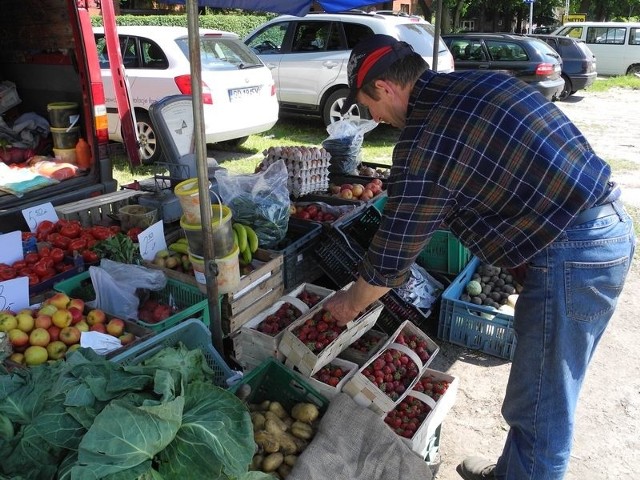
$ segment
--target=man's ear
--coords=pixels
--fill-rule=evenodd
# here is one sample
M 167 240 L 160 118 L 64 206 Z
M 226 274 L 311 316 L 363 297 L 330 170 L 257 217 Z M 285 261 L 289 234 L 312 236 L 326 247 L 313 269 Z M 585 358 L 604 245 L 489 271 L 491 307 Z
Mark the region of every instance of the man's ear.
M 379 79 L 374 81 L 374 85 L 380 95 L 388 96 L 394 94 L 396 90 L 395 84 L 386 80 Z

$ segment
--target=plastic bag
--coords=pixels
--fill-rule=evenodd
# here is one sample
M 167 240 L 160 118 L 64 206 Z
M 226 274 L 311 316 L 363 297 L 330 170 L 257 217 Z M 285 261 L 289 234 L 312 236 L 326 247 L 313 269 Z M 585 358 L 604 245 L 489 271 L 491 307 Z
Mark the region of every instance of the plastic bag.
M 357 174 L 356 168 L 360 162 L 359 156 L 363 139 L 365 134 L 377 126 L 377 122 L 373 120 L 351 119 L 342 119 L 327 126 L 327 130 L 329 137 L 322 142 L 322 145 L 331 155 L 329 171 L 333 173 L 346 174 Z
M 220 195 L 224 204 L 231 208 L 233 221 L 251 226 L 257 234 L 260 247 L 266 248 L 279 242 L 285 237 L 288 227 L 290 200 L 287 185 L 288 173 L 284 160 L 278 160 L 262 172 L 245 175 L 234 175 L 224 171 L 216 173 Z
M 415 263 L 411 266 L 411 273 L 410 277 L 404 286 L 397 289 L 397 293 L 406 301 L 422 309 L 429 309 L 441 294 L 444 288 L 442 284 L 428 273 L 424 268 Z
M 93 266 L 89 267 L 89 272 L 96 295 L 96 299 L 88 304 L 92 308 L 97 308 L 116 316 L 126 319 L 137 318 L 140 300 L 136 290 L 142 288 L 150 290 L 162 290 L 167 284 L 166 275 L 161 270 L 151 269 L 141 266 L 121 263 L 102 258 L 100 267 Z

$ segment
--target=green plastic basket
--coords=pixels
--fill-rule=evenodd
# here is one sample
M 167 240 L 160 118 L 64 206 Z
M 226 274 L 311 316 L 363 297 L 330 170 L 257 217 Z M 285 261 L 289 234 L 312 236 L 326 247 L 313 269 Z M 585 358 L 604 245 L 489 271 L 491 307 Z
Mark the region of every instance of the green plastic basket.
M 461 244 L 453 234 L 446 230 L 437 230 L 433 235 L 427 245 L 419 255 L 416 261 L 419 265 L 429 271 L 442 273 L 450 275 L 458 275 L 468 263 L 471 257 L 469 250 Z
M 180 310 L 159 323 L 148 323 L 135 318 L 130 319 L 143 326 L 150 329 L 156 333 L 164 331 L 176 325 L 182 321 L 189 318 L 199 318 L 206 326 L 210 326 L 210 320 L 207 296 L 199 290 L 197 286 L 190 285 L 171 278 L 167 278 L 167 284 L 163 290 L 154 293 L 158 301 L 174 305 Z M 84 282 L 91 281 L 90 274 L 88 270 L 66 280 L 58 282 L 54 287 L 55 290 L 71 296 L 74 290 L 82 286 Z M 110 315 L 111 312 L 104 312 Z
M 246 384 L 252 388 L 246 401 L 250 403 L 260 403 L 265 400 L 277 401 L 281 403 L 286 410 L 290 411 L 295 404 L 302 402 L 314 403 L 323 414 L 329 405 L 329 400 L 319 393 L 291 370 L 278 361 L 272 358 L 268 358 L 257 367 L 244 376 L 240 382 L 231 387 L 231 391 L 235 393 L 241 385 Z

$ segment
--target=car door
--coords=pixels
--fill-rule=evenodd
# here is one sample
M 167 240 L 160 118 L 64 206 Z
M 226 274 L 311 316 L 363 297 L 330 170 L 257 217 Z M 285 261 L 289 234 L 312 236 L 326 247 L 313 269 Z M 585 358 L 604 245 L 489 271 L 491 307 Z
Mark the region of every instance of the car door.
M 290 41 L 289 27 L 291 22 L 285 21 L 269 24 L 246 40 L 245 44 L 252 49 L 270 70 L 276 87 L 276 94 L 280 102 L 284 101 L 281 86 L 281 72 L 280 67 L 282 59 Z M 284 99 L 288 95 L 284 93 Z
M 490 69 L 490 63 L 483 42 L 479 39 L 452 37 L 447 37 L 443 39 L 447 45 L 453 57 L 456 70 L 465 70 L 486 69 Z

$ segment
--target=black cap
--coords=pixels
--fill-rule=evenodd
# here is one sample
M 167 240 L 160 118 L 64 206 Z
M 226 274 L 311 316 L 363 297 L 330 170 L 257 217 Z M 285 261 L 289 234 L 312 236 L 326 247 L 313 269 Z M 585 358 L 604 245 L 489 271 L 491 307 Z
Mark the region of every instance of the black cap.
M 395 62 L 413 53 L 413 48 L 407 43 L 388 35 L 376 34 L 359 42 L 354 48 L 351 53 L 347 67 L 348 80 L 350 91 L 340 113 L 344 115 L 356 101 L 357 92 L 363 85 L 379 76 Z

